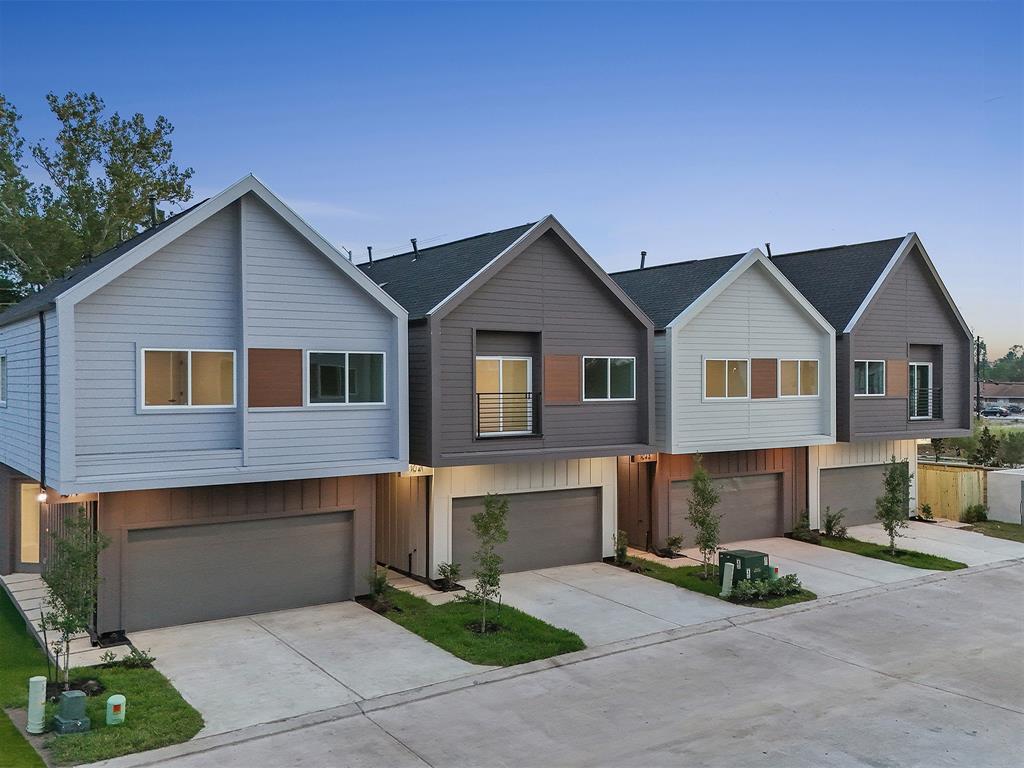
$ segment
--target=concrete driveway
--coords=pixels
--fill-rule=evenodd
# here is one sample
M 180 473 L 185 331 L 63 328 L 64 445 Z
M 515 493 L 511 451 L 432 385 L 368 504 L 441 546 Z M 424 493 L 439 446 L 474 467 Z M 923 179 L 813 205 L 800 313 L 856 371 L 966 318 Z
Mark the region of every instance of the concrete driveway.
M 206 724 L 200 737 L 321 710 L 452 679 L 490 669 L 465 662 L 353 601 L 131 633 L 132 644 L 155 655 L 156 666 L 203 716 Z
M 600 562 L 506 574 L 502 579 L 502 596 L 504 602 L 558 627 L 566 628 L 578 634 L 589 647 L 639 637 L 666 630 L 739 615 L 759 610 L 735 605 Z
M 973 566 L 1024 558 L 1024 544 L 988 536 L 962 529 L 947 527 L 940 524 L 911 521 L 909 527 L 898 541 L 897 546 L 903 548 L 941 556 Z M 848 532 L 852 538 L 879 543 L 888 543 L 888 538 L 878 523 L 851 527 Z

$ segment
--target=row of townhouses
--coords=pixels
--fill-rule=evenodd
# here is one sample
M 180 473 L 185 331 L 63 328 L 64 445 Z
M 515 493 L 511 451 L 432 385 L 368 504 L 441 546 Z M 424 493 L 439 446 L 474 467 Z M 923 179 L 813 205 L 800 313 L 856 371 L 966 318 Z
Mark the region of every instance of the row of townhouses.
M 612 554 L 613 533 L 622 528 L 636 547 L 661 547 L 669 535 L 691 540 L 684 515 L 697 453 L 720 484 L 723 542 L 785 534 L 806 514 L 815 528 L 825 508 L 845 508 L 849 524 L 871 521 L 885 461 L 895 455 L 915 468 L 917 439 L 969 434 L 971 334 L 916 235 L 772 257 L 760 251 L 608 274 L 554 217 L 355 266 L 252 176 L 91 260 L 0 315 L 0 573 L 40 571 L 62 520 L 84 508 L 112 543 L 101 555 L 96 632 L 113 633 L 349 599 L 366 591 L 366 577 L 376 561 L 417 577 L 434 578 L 443 562 L 471 563 L 470 518 L 490 492 L 510 500 L 507 572 L 590 561 Z

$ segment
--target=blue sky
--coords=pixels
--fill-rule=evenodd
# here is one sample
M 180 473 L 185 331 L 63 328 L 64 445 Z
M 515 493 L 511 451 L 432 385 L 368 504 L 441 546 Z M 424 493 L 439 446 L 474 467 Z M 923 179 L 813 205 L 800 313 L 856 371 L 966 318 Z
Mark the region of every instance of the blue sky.
M 412 235 L 423 245 L 513 225 L 554 213 L 608 270 L 634 267 L 643 248 L 655 264 L 739 252 L 769 241 L 778 252 L 919 233 L 967 319 L 997 354 L 1024 338 L 1024 19 L 1021 2 L 922 3 L 434 4 L 236 3 L 232 4 L 0 3 L 0 88 L 24 116 L 21 128 L 28 137 L 51 136 L 55 127 L 42 98 L 47 91 L 94 90 L 121 113 L 165 114 L 175 125 L 176 159 L 195 168 L 196 195 L 210 195 L 252 170 L 333 241 L 364 257 L 367 243 L 381 255 L 405 249 Z

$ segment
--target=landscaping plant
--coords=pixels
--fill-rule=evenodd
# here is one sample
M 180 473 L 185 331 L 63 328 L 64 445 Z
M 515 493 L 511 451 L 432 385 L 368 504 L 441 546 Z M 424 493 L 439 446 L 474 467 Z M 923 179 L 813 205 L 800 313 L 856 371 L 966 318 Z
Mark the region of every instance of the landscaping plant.
M 896 538 L 902 536 L 901 531 L 909 526 L 907 512 L 909 504 L 909 488 L 911 476 L 907 462 L 898 460 L 893 455 L 884 470 L 883 487 L 884 491 L 882 496 L 876 499 L 876 516 L 889 538 L 890 554 L 896 555 Z
M 926 503 L 921 506 L 920 512 L 920 517 L 924 520 L 929 520 L 929 521 L 934 519 L 934 514 L 930 504 Z
M 714 511 L 720 500 L 720 495 L 707 471 L 703 467 L 701 454 L 695 456 L 695 469 L 691 482 L 691 493 L 688 503 L 687 519 L 695 530 L 695 545 L 701 553 L 703 568 L 703 577 L 707 580 L 710 576 L 712 559 L 719 546 L 721 515 Z
M 628 563 L 628 534 L 622 530 L 618 530 L 613 536 L 613 543 L 614 561 L 616 565 L 623 566 Z
M 385 597 L 388 589 L 388 572 L 386 568 L 375 564 L 371 568 L 366 577 L 370 595 L 375 606 L 385 605 L 386 601 Z
M 833 512 L 830 507 L 826 506 L 823 518 L 823 530 L 825 535 L 832 538 L 846 538 L 847 534 L 847 528 L 842 523 L 844 516 L 845 508 Z
M 509 505 L 507 498 L 489 493 L 485 498 L 484 509 L 470 517 L 479 544 L 474 556 L 476 567 L 473 573 L 477 585 L 473 595 L 479 602 L 481 609 L 479 632 L 483 635 L 487 630 L 487 604 L 500 598 L 500 587 L 503 559 L 496 551 L 497 546 L 507 541 L 508 533 L 506 522 Z
M 773 580 L 763 579 L 749 580 L 745 579 L 738 582 L 733 588 L 731 599 L 737 602 L 746 603 L 757 602 L 778 597 L 782 597 L 799 593 L 803 587 L 796 574 L 789 574 Z
M 937 463 L 941 459 L 941 451 L 945 450 L 945 443 L 943 438 L 931 438 L 931 446 L 934 453 L 934 458 Z
M 815 544 L 819 544 L 821 539 L 821 534 L 816 530 L 810 528 L 808 511 L 805 508 L 801 513 L 792 533 L 791 536 L 794 540 Z
M 439 580 L 443 590 L 447 592 L 455 590 L 458 585 L 458 582 L 461 576 L 461 564 L 454 563 L 442 563 L 438 565 Z
M 677 554 L 681 551 L 683 544 L 683 537 L 678 535 L 674 536 L 670 536 L 666 538 L 666 543 L 665 547 L 671 554 Z
M 99 553 L 110 544 L 110 540 L 93 529 L 92 522 L 81 506 L 76 514 L 68 517 L 61 530 L 50 534 L 53 540 L 52 551 L 42 575 L 46 585 L 45 608 L 41 620 L 44 627 L 58 633 L 51 646 L 60 667 L 59 671 L 66 691 L 70 686 L 69 665 L 69 653 L 72 636 L 90 630 L 95 611 L 97 590 L 100 582 L 97 569 Z
M 978 503 L 968 506 L 961 515 L 961 522 L 966 523 L 975 523 L 987 521 L 987 507 L 983 504 Z
M 975 464 L 988 467 L 991 466 L 999 466 L 1000 448 L 1000 441 L 998 436 L 992 433 L 988 425 L 985 425 L 982 429 L 973 452 L 970 457 L 970 461 Z

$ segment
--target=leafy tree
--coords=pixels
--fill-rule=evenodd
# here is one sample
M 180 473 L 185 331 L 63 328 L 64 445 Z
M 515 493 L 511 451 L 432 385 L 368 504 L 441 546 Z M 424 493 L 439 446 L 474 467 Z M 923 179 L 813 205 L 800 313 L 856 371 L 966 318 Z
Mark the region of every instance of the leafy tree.
M 487 629 L 487 605 L 500 597 L 500 587 L 503 559 L 496 551 L 497 546 L 507 541 L 508 533 L 506 521 L 509 505 L 507 498 L 489 493 L 485 498 L 484 509 L 472 515 L 471 520 L 479 545 L 473 557 L 476 567 L 473 574 L 476 580 L 476 588 L 473 596 L 478 600 L 481 607 L 480 633 L 485 633 Z
M 983 466 L 998 466 L 1000 453 L 1000 441 L 997 435 L 993 434 L 986 424 L 982 429 L 977 441 L 974 449 L 970 456 L 970 461 L 975 464 Z
M 720 502 L 720 495 L 707 471 L 703 467 L 701 454 L 695 456 L 695 468 L 691 483 L 691 493 L 688 503 L 687 519 L 695 530 L 695 545 L 701 553 L 703 565 L 703 579 L 709 579 L 711 560 L 719 546 L 721 514 L 715 513 L 715 506 Z
M 109 538 L 93 530 L 92 522 L 82 507 L 65 521 L 61 532 L 50 532 L 53 540 L 52 551 L 42 576 L 48 590 L 45 598 L 46 612 L 42 617 L 46 629 L 56 630 L 58 637 L 53 643 L 54 655 L 62 666 L 62 676 L 65 689 L 69 688 L 69 650 L 72 637 L 91 628 L 96 606 L 96 594 L 100 581 L 98 574 L 98 559 L 100 552 L 110 544 Z
M 989 380 L 1015 382 L 1024 381 L 1024 346 L 1018 344 L 1010 347 L 1005 355 L 989 365 L 986 376 Z
M 972 361 L 978 360 L 977 369 L 977 374 L 982 378 L 987 378 L 990 365 L 987 353 L 987 344 L 980 336 L 976 336 L 972 341 Z
M 1005 433 L 1000 442 L 999 453 L 1000 464 L 1013 466 L 1020 464 L 1024 464 L 1024 432 L 1018 431 L 1010 431 Z
M 38 287 L 58 277 L 84 257 L 95 255 L 130 237 L 150 223 L 149 193 L 164 203 L 176 204 L 190 200 L 192 193 L 189 183 L 193 169 L 181 169 L 172 161 L 171 122 L 159 115 L 150 126 L 140 113 L 126 119 L 116 112 L 106 116 L 104 102 L 94 93 L 67 92 L 62 98 L 51 92 L 45 98 L 60 127 L 53 143 L 37 141 L 27 148 L 30 155 L 47 176 L 47 182 L 35 184 L 25 176 L 26 144 L 18 129 L 19 114 L 7 99 L 0 94 L 0 302 L 16 301 Z
M 898 460 L 893 455 L 884 470 L 883 495 L 876 499 L 876 516 L 889 538 L 891 554 L 896 555 L 896 538 L 902 536 L 901 531 L 909 526 L 908 512 L 909 506 L 909 488 L 911 476 L 907 462 Z
M 931 438 L 931 446 L 934 453 L 935 461 L 938 462 L 941 457 L 941 453 L 946 447 L 945 442 L 943 438 Z

